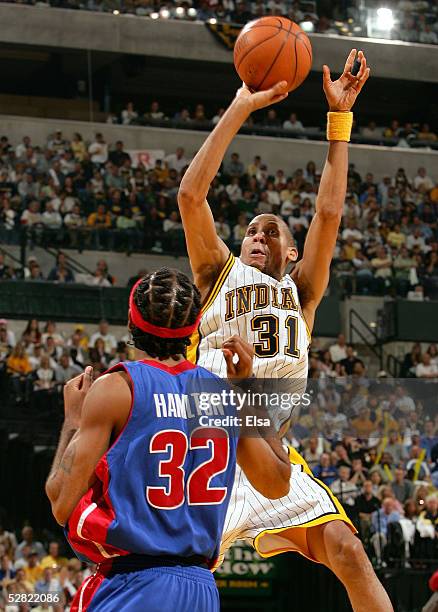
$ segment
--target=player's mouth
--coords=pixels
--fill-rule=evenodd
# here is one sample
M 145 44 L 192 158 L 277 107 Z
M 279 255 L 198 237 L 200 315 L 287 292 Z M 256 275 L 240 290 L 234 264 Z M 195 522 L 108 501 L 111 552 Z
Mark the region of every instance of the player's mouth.
M 253 247 L 255 248 L 251 249 L 250 254 L 251 259 L 256 260 L 256 261 L 264 264 L 267 258 L 267 254 L 262 248 L 258 247 Z

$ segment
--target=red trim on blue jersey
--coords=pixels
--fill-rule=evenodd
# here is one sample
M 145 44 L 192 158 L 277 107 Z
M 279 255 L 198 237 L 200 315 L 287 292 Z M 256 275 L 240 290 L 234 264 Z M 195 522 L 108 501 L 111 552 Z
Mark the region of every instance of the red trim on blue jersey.
M 96 480 L 92 486 L 79 501 L 68 521 L 68 539 L 73 548 L 80 554 L 97 563 L 106 561 L 113 556 L 117 556 L 129 554 L 129 552 L 106 543 L 108 530 L 115 518 L 115 514 L 108 491 L 109 481 L 109 472 L 106 453 L 96 466 L 95 472 Z
M 70 612 L 86 612 L 94 596 L 104 580 L 111 567 L 110 563 L 103 568 L 99 567 L 95 574 L 85 579 L 76 593 L 70 608 Z
M 178 362 L 175 366 L 170 366 L 166 364 L 160 363 L 162 362 L 152 360 L 145 359 L 140 362 L 162 370 L 170 374 L 175 375 L 182 373 L 182 372 L 197 368 L 196 364 L 193 364 L 187 360 L 183 360 L 182 362 Z

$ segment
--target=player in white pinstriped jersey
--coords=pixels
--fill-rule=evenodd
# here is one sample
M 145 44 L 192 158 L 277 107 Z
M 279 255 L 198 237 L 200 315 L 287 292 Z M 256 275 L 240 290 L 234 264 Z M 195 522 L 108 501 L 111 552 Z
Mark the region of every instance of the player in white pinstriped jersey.
M 339 129 L 328 126 L 329 152 L 321 180 L 315 213 L 308 232 L 301 261 L 295 265 L 291 276 L 286 274 L 287 267 L 297 261 L 298 254 L 293 237 L 283 220 L 271 214 L 258 215 L 250 223 L 242 246 L 240 258 L 235 260 L 216 233 L 213 216 L 206 199 L 210 184 L 215 176 L 231 141 L 250 113 L 286 98 L 284 82 L 267 91 L 252 93 L 244 86 L 240 90 L 219 123 L 194 158 L 182 180 L 178 197 L 194 279 L 203 297 L 203 315 L 197 336 L 193 341 L 189 357 L 218 374 L 224 374 L 226 366 L 221 341 L 231 334 L 236 334 L 253 344 L 256 355 L 254 370 L 257 377 L 292 378 L 300 392 L 304 391 L 307 374 L 307 349 L 316 309 L 328 284 L 330 265 L 342 216 L 347 184 L 349 130 L 341 126 L 352 119 L 350 110 L 369 75 L 364 54 L 359 52 L 361 67 L 356 77 L 350 73 L 357 51 L 352 49 L 340 78 L 333 82 L 328 68 L 324 66 L 323 85 L 331 113 L 330 119 Z M 355 612 L 389 612 L 392 608 L 389 598 L 376 576 L 351 523 L 339 503 L 326 486 L 315 479 L 302 458 L 292 449 L 291 454 L 292 470 L 290 494 L 279 500 L 267 500 L 254 491 L 241 472 L 237 474 L 223 534 L 223 551 L 236 539 L 248 539 L 261 555 L 269 556 L 293 550 L 329 567 L 344 584 Z

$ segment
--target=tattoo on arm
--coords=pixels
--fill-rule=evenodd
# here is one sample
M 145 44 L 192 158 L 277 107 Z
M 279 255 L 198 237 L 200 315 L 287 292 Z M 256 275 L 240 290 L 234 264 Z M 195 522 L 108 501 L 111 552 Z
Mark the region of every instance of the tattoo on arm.
M 67 428 L 65 422 L 61 432 L 57 450 L 49 476 L 49 480 L 55 477 L 60 467 L 64 457 L 64 454 L 68 446 L 71 441 L 77 430 L 78 429 Z M 70 464 L 70 470 L 73 461 L 72 457 Z
M 59 464 L 58 469 L 62 470 L 70 475 L 76 453 L 75 443 L 67 448 Z

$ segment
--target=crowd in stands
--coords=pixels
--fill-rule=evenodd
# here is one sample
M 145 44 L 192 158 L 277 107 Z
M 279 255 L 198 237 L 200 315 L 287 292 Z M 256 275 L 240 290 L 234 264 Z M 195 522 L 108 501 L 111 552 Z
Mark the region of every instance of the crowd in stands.
M 403 563 L 409 566 L 421 566 L 427 559 L 436 561 L 438 553 L 438 414 L 436 407 L 436 395 L 438 388 L 438 354 L 436 345 L 430 345 L 423 353 L 417 344 L 405 357 L 407 375 L 418 379 L 388 379 L 383 371 L 373 380 L 367 378 L 364 364 L 352 346 L 345 343 L 345 338 L 341 335 L 335 343 L 323 348 L 317 340 L 313 342 L 310 351 L 309 389 L 313 389 L 313 400 L 308 409 L 302 408 L 297 422 L 290 435 L 291 443 L 300 450 L 315 475 L 335 493 L 358 529 L 369 554 L 378 564 Z
M 121 140 L 110 147 L 101 134 L 96 134 L 94 142 L 85 143 L 80 134 L 75 134 L 70 141 L 58 130 L 43 147 L 34 145 L 29 137 L 24 137 L 22 143 L 10 143 L 6 136 L 0 137 L 0 242 L 11 244 L 27 242 L 29 247 L 40 244 L 79 249 L 89 248 L 113 250 L 185 253 L 185 242 L 177 205 L 178 184 L 190 160 L 182 147 L 146 167 L 140 163 L 135 167 Z M 420 167 L 415 176 L 408 176 L 402 167 L 392 176 L 386 174 L 379 179 L 371 173 L 360 174 L 353 163 L 349 165 L 348 189 L 342 222 L 332 268 L 332 278 L 338 278 L 345 291 L 363 294 L 397 294 L 415 299 L 434 298 L 438 291 L 438 230 L 437 225 L 438 185 L 436 176 L 430 176 L 426 168 Z M 232 153 L 211 185 L 208 199 L 214 214 L 218 234 L 235 253 L 239 251 L 249 221 L 255 214 L 266 212 L 280 215 L 290 227 L 301 254 L 307 231 L 315 210 L 315 203 L 322 172 L 311 160 L 300 168 L 270 168 L 258 155 L 246 166 L 237 153 Z M 43 273 L 36 261 L 28 261 L 28 271 L 18 271 L 8 262 L 0 260 L 0 279 L 52 280 L 69 283 L 74 277 L 60 254 L 57 268 Z M 105 283 L 99 271 L 95 284 Z
M 70 605 L 79 587 L 86 578 L 94 573 L 96 566 L 83 564 L 79 559 L 73 557 L 72 553 L 68 548 L 68 559 L 65 555 L 67 547 L 55 540 L 43 543 L 37 539 L 31 526 L 27 525 L 23 527 L 20 534 L 21 538 L 18 542 L 14 531 L 9 531 L 0 525 L 0 609 L 9 612 L 62 612 L 70 609 Z M 35 594 L 34 602 L 40 601 L 35 605 L 20 603 L 19 597 L 14 596 Z
M 304 24 L 305 30 L 322 34 L 353 35 L 390 38 L 407 42 L 417 42 L 429 44 L 438 44 L 438 8 L 434 0 L 400 0 L 388 3 L 394 13 L 394 24 L 390 31 L 374 30 L 368 27 L 368 16 L 375 13 L 377 7 L 372 1 L 364 4 L 349 0 L 320 3 L 310 0 L 136 0 L 5 0 L 11 2 L 33 5 L 106 12 L 111 12 L 116 15 L 129 14 L 153 18 L 174 19 L 243 25 L 252 20 L 263 16 L 278 15 L 287 17 L 299 24 Z
M 64 383 L 83 371 L 86 365 L 93 365 L 95 378 L 99 376 L 110 367 L 123 360 L 133 359 L 133 349 L 127 345 L 129 338 L 127 333 L 119 342 L 111 332 L 107 321 L 103 320 L 99 323 L 98 327 L 90 336 L 86 333 L 83 325 L 78 324 L 71 336 L 67 338 L 57 331 L 56 323 L 49 321 L 43 324 L 34 319 L 29 321 L 21 336 L 17 338 L 5 319 L 0 319 L 0 373 L 2 380 L 4 398 L 9 394 L 15 404 L 29 406 L 39 414 L 50 415 L 57 414 Z
M 177 110 L 171 107 L 165 108 L 155 99 L 146 109 L 137 109 L 132 102 L 128 102 L 123 110 L 118 114 L 110 114 L 107 118 L 107 123 L 127 125 L 146 125 L 192 129 L 211 130 L 218 122 L 226 110 L 222 107 L 210 112 L 201 102 L 192 107 L 184 106 Z M 372 120 L 365 125 L 359 125 L 354 121 L 352 132 L 352 142 L 375 144 L 381 144 L 406 148 L 411 147 L 438 147 L 438 136 L 428 123 L 421 123 L 410 121 L 402 123 L 397 119 L 392 119 L 387 126 L 377 126 L 376 122 Z M 250 116 L 243 126 L 242 131 L 257 134 L 266 134 L 305 139 L 325 140 L 325 126 L 305 126 L 295 112 L 290 112 L 283 114 L 274 107 L 267 111 L 259 112 Z

